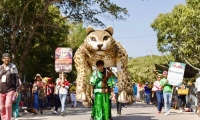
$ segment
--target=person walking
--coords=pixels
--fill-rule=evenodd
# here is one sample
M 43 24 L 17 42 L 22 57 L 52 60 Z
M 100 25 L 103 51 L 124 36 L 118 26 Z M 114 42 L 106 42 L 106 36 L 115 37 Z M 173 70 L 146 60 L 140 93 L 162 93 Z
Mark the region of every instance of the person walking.
M 68 91 L 70 84 L 67 80 L 67 78 L 66 80 L 67 74 L 63 74 L 63 78 L 60 82 L 59 80 L 57 88 L 59 91 L 59 96 L 61 103 L 61 116 L 64 116 L 65 114 L 65 104 L 67 97 Z
M 145 85 L 144 89 L 145 93 L 145 101 L 147 105 L 150 105 L 151 97 L 151 90 L 148 82 L 146 82 Z
M 34 79 L 35 81 L 34 82 L 32 91 L 33 101 L 34 114 L 36 115 L 38 112 L 39 110 L 41 115 L 42 114 L 43 114 L 44 105 L 43 104 L 45 96 L 45 85 L 43 81 L 42 83 L 42 78 L 40 74 L 36 74 L 35 78 Z
M 11 61 L 11 57 L 9 53 L 5 53 L 2 55 L 2 59 L 3 63 L 0 67 L 0 107 L 1 119 L 4 120 L 11 120 L 12 112 L 12 101 L 13 97 L 18 97 L 19 84 L 18 81 L 18 71 L 16 65 L 13 64 L 9 61 Z
M 113 90 L 115 84 L 114 79 L 116 78 L 114 74 L 110 68 L 104 68 L 104 62 L 101 60 L 100 60 L 96 62 L 97 70 L 95 70 L 92 74 L 91 78 L 90 79 L 90 83 L 92 87 L 91 94 L 92 99 L 94 96 L 94 106 L 92 109 L 92 116 L 90 120 L 112 120 L 112 116 L 110 110 L 111 110 L 110 99 L 112 97 L 114 97 L 114 94 L 110 94 L 114 91 Z
M 197 100 L 198 110 L 200 111 L 200 76 L 196 79 L 195 86 L 197 90 Z M 198 113 L 198 117 L 200 117 L 200 112 Z M 200 75 L 200 70 L 199 73 Z
M 178 108 L 180 110 L 180 114 L 181 113 L 185 111 L 186 99 L 186 95 L 178 94 Z M 186 89 L 185 85 L 183 84 L 182 86 L 178 87 L 176 87 L 177 93 L 178 93 L 178 89 Z
M 54 89 L 54 85 L 52 81 L 52 78 L 48 78 L 48 82 L 46 86 L 46 99 L 47 109 L 50 110 L 53 105 L 53 97 Z
M 73 84 L 70 89 L 70 96 L 73 109 L 74 107 L 75 109 L 77 104 L 76 95 L 76 82 L 77 81 L 73 82 Z
M 157 101 L 157 105 L 158 113 L 160 114 L 162 110 L 163 98 L 163 92 L 162 87 L 160 83 L 161 77 L 161 75 L 157 75 L 156 78 L 156 80 L 153 85 L 152 92 L 153 90 L 155 94 L 156 92 Z
M 16 98 L 14 97 L 15 100 L 12 105 L 12 117 L 15 119 L 13 120 L 18 120 L 19 114 L 19 103 L 21 98 L 21 94 L 22 93 L 18 92 L 18 96 Z M 18 79 L 19 84 L 19 88 L 20 87 L 22 83 L 20 79 Z M 20 90 L 19 89 L 19 91 L 20 91 Z
M 55 108 L 55 110 L 54 108 L 53 114 L 58 114 L 58 109 L 61 105 L 61 104 L 59 96 L 59 90 L 57 89 L 58 87 L 58 82 L 62 80 L 61 79 L 62 77 L 56 79 L 56 84 L 54 90 L 54 98 L 55 104 L 54 102 Z
M 134 83 L 133 82 L 133 87 L 134 99 L 135 100 L 133 104 L 134 106 L 136 104 L 137 98 L 137 92 L 138 94 L 137 89 L 138 89 L 136 84 Z
M 171 103 L 172 93 L 172 85 L 169 84 L 167 78 L 168 72 L 167 71 L 163 71 L 163 77 L 160 82 L 161 85 L 163 90 L 164 104 L 166 113 L 165 114 L 165 115 L 169 115 L 170 113 L 170 111 L 169 111 L 171 107 Z
M 121 104 L 118 100 L 118 81 L 116 77 L 115 83 L 114 92 L 116 101 L 117 109 L 117 115 L 121 115 L 121 108 L 122 108 Z

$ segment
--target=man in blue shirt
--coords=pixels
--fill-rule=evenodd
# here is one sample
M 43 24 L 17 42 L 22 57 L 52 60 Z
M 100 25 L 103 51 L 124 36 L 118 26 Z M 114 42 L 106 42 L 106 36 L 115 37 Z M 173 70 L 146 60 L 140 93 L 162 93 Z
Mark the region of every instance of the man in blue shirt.
M 114 93 L 115 95 L 117 107 L 117 115 L 121 115 L 121 104 L 118 100 L 118 79 L 116 77 L 115 82 Z
M 151 94 L 151 88 L 149 87 L 149 83 L 147 82 L 146 81 L 144 89 L 145 91 L 145 101 L 148 106 L 150 104 L 150 100 L 151 96 L 150 98 Z

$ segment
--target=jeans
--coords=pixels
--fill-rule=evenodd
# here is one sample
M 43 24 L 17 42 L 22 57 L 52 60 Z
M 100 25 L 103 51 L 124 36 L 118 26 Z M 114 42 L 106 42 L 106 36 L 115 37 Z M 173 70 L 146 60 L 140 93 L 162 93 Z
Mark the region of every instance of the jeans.
M 167 112 L 169 111 L 171 107 L 171 103 L 172 93 L 170 92 L 165 92 L 163 93 L 164 99 L 164 104 L 166 113 Z
M 118 100 L 118 93 L 115 93 L 116 100 L 117 108 L 117 114 L 121 114 L 121 107 L 122 107 L 120 102 Z
M 75 108 L 77 104 L 76 95 L 77 94 L 72 93 L 70 95 L 72 104 Z
M 179 109 L 185 107 L 186 103 L 186 96 L 184 95 L 182 96 L 178 96 L 178 107 Z
M 42 106 L 44 106 L 43 103 L 44 100 L 43 99 L 39 99 L 38 96 L 38 92 L 34 92 L 33 97 L 34 95 L 33 107 L 35 110 L 39 110 L 40 107 L 41 111 L 44 107 Z
M 51 93 L 50 95 L 46 95 L 46 104 L 47 106 L 45 107 L 50 108 L 53 106 L 53 94 Z
M 65 111 L 65 104 L 67 96 L 67 94 L 59 94 L 59 96 L 61 103 L 61 113 Z
M 151 94 L 150 93 L 146 93 L 145 98 L 146 104 L 150 105 L 148 104 L 150 104 L 150 100 Z
M 54 95 L 55 99 L 55 110 L 56 112 L 61 105 L 60 99 L 58 94 L 56 94 Z
M 162 107 L 163 97 L 163 91 L 159 90 L 157 90 L 156 93 L 157 101 L 157 105 L 158 111 L 162 111 Z
M 0 105 L 1 119 L 4 120 L 11 120 L 12 112 L 12 101 L 13 103 L 12 99 L 14 94 L 14 91 L 10 91 L 10 92 L 4 94 L 0 94 Z

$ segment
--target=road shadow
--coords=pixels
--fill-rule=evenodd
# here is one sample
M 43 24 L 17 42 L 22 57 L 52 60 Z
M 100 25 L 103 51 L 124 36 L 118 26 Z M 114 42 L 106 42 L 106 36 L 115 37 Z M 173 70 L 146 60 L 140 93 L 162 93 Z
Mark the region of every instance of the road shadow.
M 83 106 L 82 103 L 78 102 L 77 105 L 77 107 L 76 108 L 72 108 L 71 105 L 72 104 L 66 104 L 66 116 L 80 115 L 84 115 L 89 114 L 90 116 L 92 109 L 93 108 L 88 108 Z M 45 119 L 45 115 L 46 116 L 50 117 L 49 116 L 55 117 L 56 116 L 60 116 L 60 107 L 58 110 L 58 114 L 53 114 L 54 108 L 50 109 L 52 110 L 45 110 L 44 109 L 43 114 L 38 113 L 37 115 L 32 114 L 34 113 L 29 113 L 24 115 L 21 117 L 19 117 L 19 119 L 26 120 L 25 118 L 33 120 L 38 120 L 37 117 L 41 117 Z
M 157 120 L 159 119 L 155 119 L 154 116 L 147 116 L 133 115 L 126 115 L 128 114 L 120 116 L 113 117 L 113 120 L 134 120 L 132 119 L 137 120 Z

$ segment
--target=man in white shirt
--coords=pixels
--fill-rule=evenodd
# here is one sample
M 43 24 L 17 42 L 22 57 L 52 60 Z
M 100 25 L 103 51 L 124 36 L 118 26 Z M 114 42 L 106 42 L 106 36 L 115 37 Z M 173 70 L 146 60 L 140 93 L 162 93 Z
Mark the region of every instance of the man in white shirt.
M 64 77 L 64 79 L 58 82 L 58 84 L 57 88 L 59 91 L 59 96 L 61 103 L 61 116 L 64 116 L 65 114 L 65 104 L 67 97 L 68 91 L 70 84 L 67 80 L 66 78 L 67 76 L 65 73 L 63 77 Z
M 197 90 L 197 98 L 198 106 L 199 112 L 200 110 L 200 78 L 199 76 L 196 80 L 196 82 L 195 86 Z M 200 111 L 198 115 L 200 118 Z M 200 75 L 200 70 L 199 73 Z

